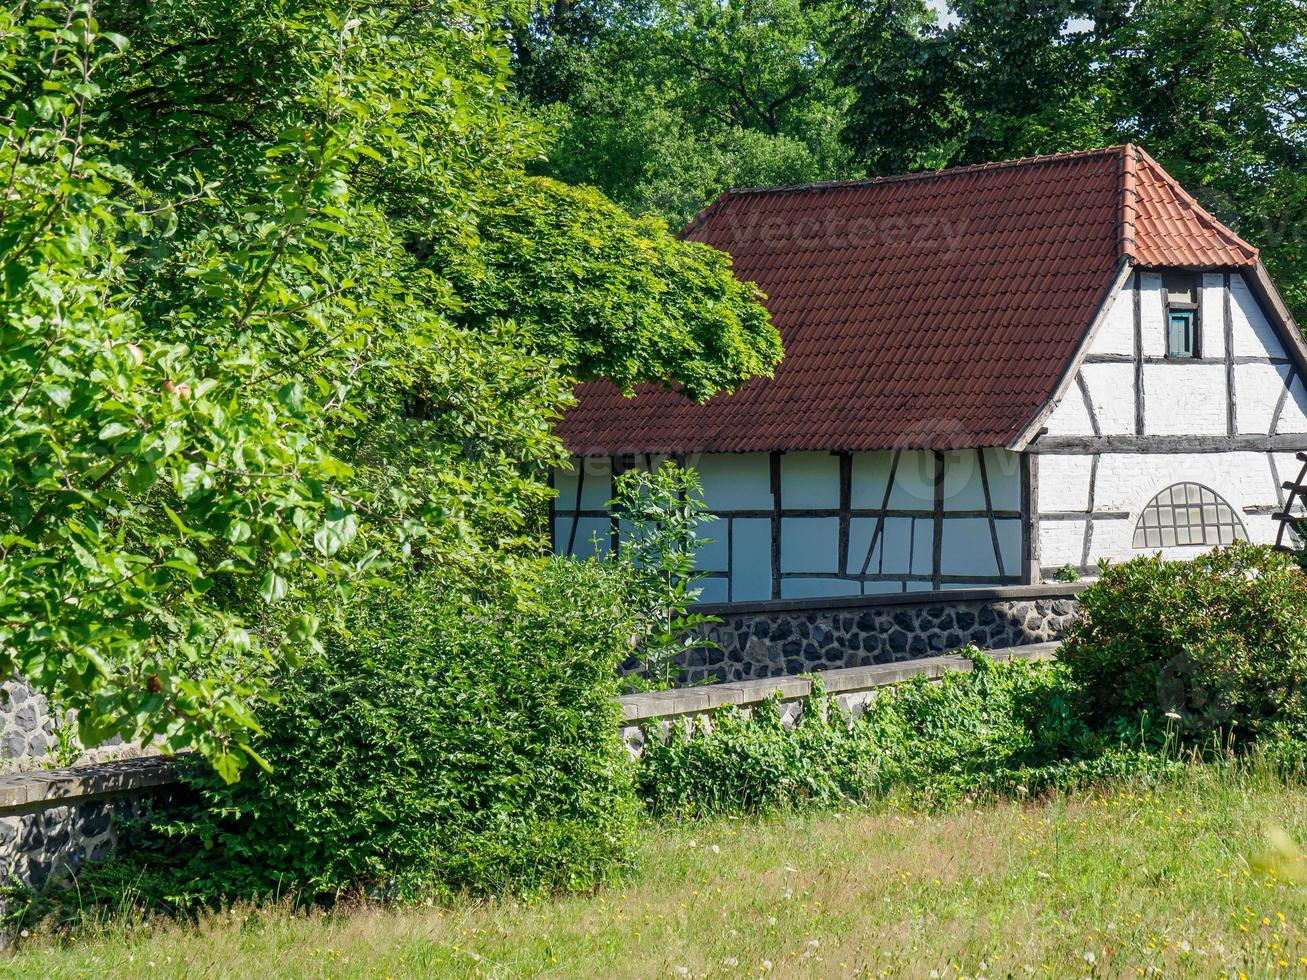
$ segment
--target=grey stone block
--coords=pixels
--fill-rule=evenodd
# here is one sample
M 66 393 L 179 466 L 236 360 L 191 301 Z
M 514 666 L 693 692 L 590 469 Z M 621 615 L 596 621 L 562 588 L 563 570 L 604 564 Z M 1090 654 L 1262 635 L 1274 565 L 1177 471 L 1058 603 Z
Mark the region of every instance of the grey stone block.
M 20 758 L 25 755 L 28 743 L 26 735 L 20 731 L 11 731 L 4 734 L 0 742 L 0 748 L 5 758 L 12 759 Z
M 24 732 L 30 732 L 38 729 L 38 719 L 37 706 L 34 702 L 29 700 L 18 708 L 13 714 L 14 721 Z

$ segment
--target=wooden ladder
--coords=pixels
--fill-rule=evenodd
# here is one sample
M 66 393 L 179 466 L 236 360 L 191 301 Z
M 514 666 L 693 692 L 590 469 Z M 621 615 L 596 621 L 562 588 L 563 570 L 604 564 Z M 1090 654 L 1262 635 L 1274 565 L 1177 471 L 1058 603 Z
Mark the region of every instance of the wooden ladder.
M 1298 452 L 1295 457 L 1304 465 L 1295 480 L 1282 482 L 1282 487 L 1289 494 L 1281 511 L 1275 513 L 1271 516 L 1280 523 L 1276 539 L 1275 548 L 1285 551 L 1296 551 L 1299 537 L 1299 522 L 1307 522 L 1307 515 L 1301 511 L 1307 511 L 1307 452 Z M 1300 514 L 1293 514 L 1295 502 L 1300 505 Z M 1289 536 L 1289 543 L 1285 543 L 1286 530 Z

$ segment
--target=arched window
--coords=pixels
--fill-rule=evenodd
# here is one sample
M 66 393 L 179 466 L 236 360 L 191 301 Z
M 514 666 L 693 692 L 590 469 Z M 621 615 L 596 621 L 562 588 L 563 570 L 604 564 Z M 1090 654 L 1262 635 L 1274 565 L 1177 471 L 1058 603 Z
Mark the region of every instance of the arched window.
M 1247 541 L 1247 534 L 1240 519 L 1229 503 L 1209 488 L 1196 483 L 1179 483 L 1164 489 L 1146 505 L 1135 529 L 1133 545 L 1135 549 L 1154 549 L 1181 546 L 1196 546 L 1228 544 L 1236 540 Z

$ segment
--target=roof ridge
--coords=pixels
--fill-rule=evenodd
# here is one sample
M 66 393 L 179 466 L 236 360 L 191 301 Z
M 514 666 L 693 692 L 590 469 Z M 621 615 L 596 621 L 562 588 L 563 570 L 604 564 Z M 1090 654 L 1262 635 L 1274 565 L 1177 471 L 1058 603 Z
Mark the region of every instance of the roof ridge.
M 728 190 L 720 193 L 705 207 L 696 213 L 676 235 L 676 239 L 682 239 L 701 226 L 712 213 L 716 211 L 733 192 Z
M 771 185 L 731 188 L 723 192 L 691 222 L 696 222 L 700 216 L 711 210 L 725 197 L 734 195 L 757 194 L 797 191 L 836 189 L 948 177 L 965 173 L 1006 169 L 1021 166 L 1039 165 L 1095 156 L 1122 153 L 1129 144 L 1118 144 L 1112 146 L 1031 156 L 930 170 L 923 170 L 897 174 L 853 179 L 816 181 L 798 184 Z
M 1138 212 L 1137 167 L 1137 158 L 1136 147 L 1128 142 L 1122 147 L 1121 224 L 1121 257 L 1134 262 L 1137 256 L 1137 228 L 1136 224 Z
M 1159 162 L 1140 146 L 1129 144 L 1133 148 L 1137 160 L 1144 163 L 1157 178 L 1189 208 L 1194 212 L 1195 217 L 1233 247 L 1245 251 L 1253 261 L 1259 258 L 1259 249 L 1248 242 L 1204 208 Z
M 856 179 L 815 181 L 804 183 L 729 188 L 721 192 L 705 207 L 696 213 L 676 235 L 682 238 L 696 230 L 729 199 L 737 196 L 837 189 L 941 178 L 972 172 L 981 172 L 1050 163 L 1116 153 L 1124 157 L 1130 144 L 1117 144 L 1112 146 L 1023 157 L 1006 160 Z

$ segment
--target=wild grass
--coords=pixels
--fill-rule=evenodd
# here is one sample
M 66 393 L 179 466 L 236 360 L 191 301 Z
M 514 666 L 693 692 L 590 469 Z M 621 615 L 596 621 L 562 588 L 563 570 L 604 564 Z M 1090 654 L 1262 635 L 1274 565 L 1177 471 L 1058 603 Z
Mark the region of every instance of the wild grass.
M 889 809 L 750 820 L 727 819 L 646 826 L 639 873 L 627 886 L 539 904 L 493 903 L 447 908 L 356 908 L 330 915 L 303 916 L 284 907 L 235 909 L 188 924 L 142 922 L 128 913 L 82 927 L 71 936 L 30 935 L 0 965 L 0 976 L 375 977 L 940 976 L 1273 976 L 1307 969 L 1307 891 L 1302 860 L 1283 839 L 1307 840 L 1307 787 L 1282 783 L 1264 767 L 1196 766 L 1178 782 L 1153 789 L 1123 785 L 1034 801 L 961 808 L 934 817 Z

